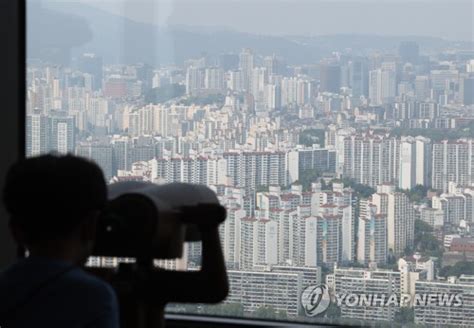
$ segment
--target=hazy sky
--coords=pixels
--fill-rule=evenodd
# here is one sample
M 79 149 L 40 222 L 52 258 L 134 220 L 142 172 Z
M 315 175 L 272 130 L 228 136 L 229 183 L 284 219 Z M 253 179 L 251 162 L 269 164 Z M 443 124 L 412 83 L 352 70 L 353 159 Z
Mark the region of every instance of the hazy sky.
M 184 25 L 210 27 L 215 26 L 228 28 L 239 31 L 260 34 L 280 35 L 291 34 L 317 35 L 328 34 L 371 34 L 404 36 L 409 35 L 433 36 L 456 40 L 474 41 L 474 0 L 419 0 L 415 1 L 399 0 L 230 0 L 75 0 L 75 2 L 84 3 L 139 21 L 163 25 Z M 73 2 L 70 0 L 41 0 L 45 2 Z

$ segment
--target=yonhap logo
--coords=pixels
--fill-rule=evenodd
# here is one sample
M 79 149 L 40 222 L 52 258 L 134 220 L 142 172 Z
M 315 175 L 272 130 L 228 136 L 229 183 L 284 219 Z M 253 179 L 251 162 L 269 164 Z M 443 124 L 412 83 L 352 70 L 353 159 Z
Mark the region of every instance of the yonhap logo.
M 301 297 L 301 304 L 304 310 L 306 315 L 312 317 L 322 313 L 327 310 L 330 304 L 330 296 L 328 287 L 324 283 L 319 285 L 313 285 L 309 286 L 302 292 Z

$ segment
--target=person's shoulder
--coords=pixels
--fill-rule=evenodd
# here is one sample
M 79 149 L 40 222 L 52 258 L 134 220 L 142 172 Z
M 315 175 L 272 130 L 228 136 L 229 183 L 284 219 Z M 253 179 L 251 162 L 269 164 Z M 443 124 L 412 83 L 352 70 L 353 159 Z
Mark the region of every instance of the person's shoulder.
M 66 280 L 66 284 L 70 285 L 72 288 L 80 293 L 86 294 L 88 299 L 99 302 L 102 301 L 110 301 L 115 302 L 116 297 L 115 292 L 109 284 L 103 280 L 98 278 L 93 275 L 88 273 L 80 268 L 76 268 L 68 275 Z

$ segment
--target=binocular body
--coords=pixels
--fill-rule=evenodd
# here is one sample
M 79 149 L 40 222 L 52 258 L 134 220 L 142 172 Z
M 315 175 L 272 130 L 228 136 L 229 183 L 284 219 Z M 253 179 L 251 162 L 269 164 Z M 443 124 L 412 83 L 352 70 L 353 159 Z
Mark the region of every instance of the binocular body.
M 109 201 L 98 223 L 96 243 L 93 256 L 124 257 L 133 257 L 139 259 L 174 259 L 182 256 L 185 241 L 200 241 L 199 225 L 217 225 L 225 220 L 226 214 L 225 208 L 221 206 L 215 193 L 204 185 L 177 183 L 158 185 L 152 183 L 131 181 L 117 183 L 109 185 Z

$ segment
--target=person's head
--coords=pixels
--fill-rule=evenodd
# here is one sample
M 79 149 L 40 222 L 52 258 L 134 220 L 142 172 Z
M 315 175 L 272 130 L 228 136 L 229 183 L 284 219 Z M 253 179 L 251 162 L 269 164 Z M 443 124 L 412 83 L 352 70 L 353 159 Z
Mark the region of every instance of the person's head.
M 20 244 L 24 246 L 31 252 L 46 250 L 54 256 L 55 248 L 70 248 L 68 249 L 56 249 L 59 254 L 71 254 L 70 260 L 82 262 L 90 253 L 95 235 L 96 221 L 107 200 L 107 189 L 103 173 L 99 167 L 88 160 L 70 155 L 63 156 L 55 155 L 45 155 L 23 160 L 13 165 L 7 174 L 3 193 L 3 197 L 6 208 L 10 215 L 10 226 L 15 239 Z

